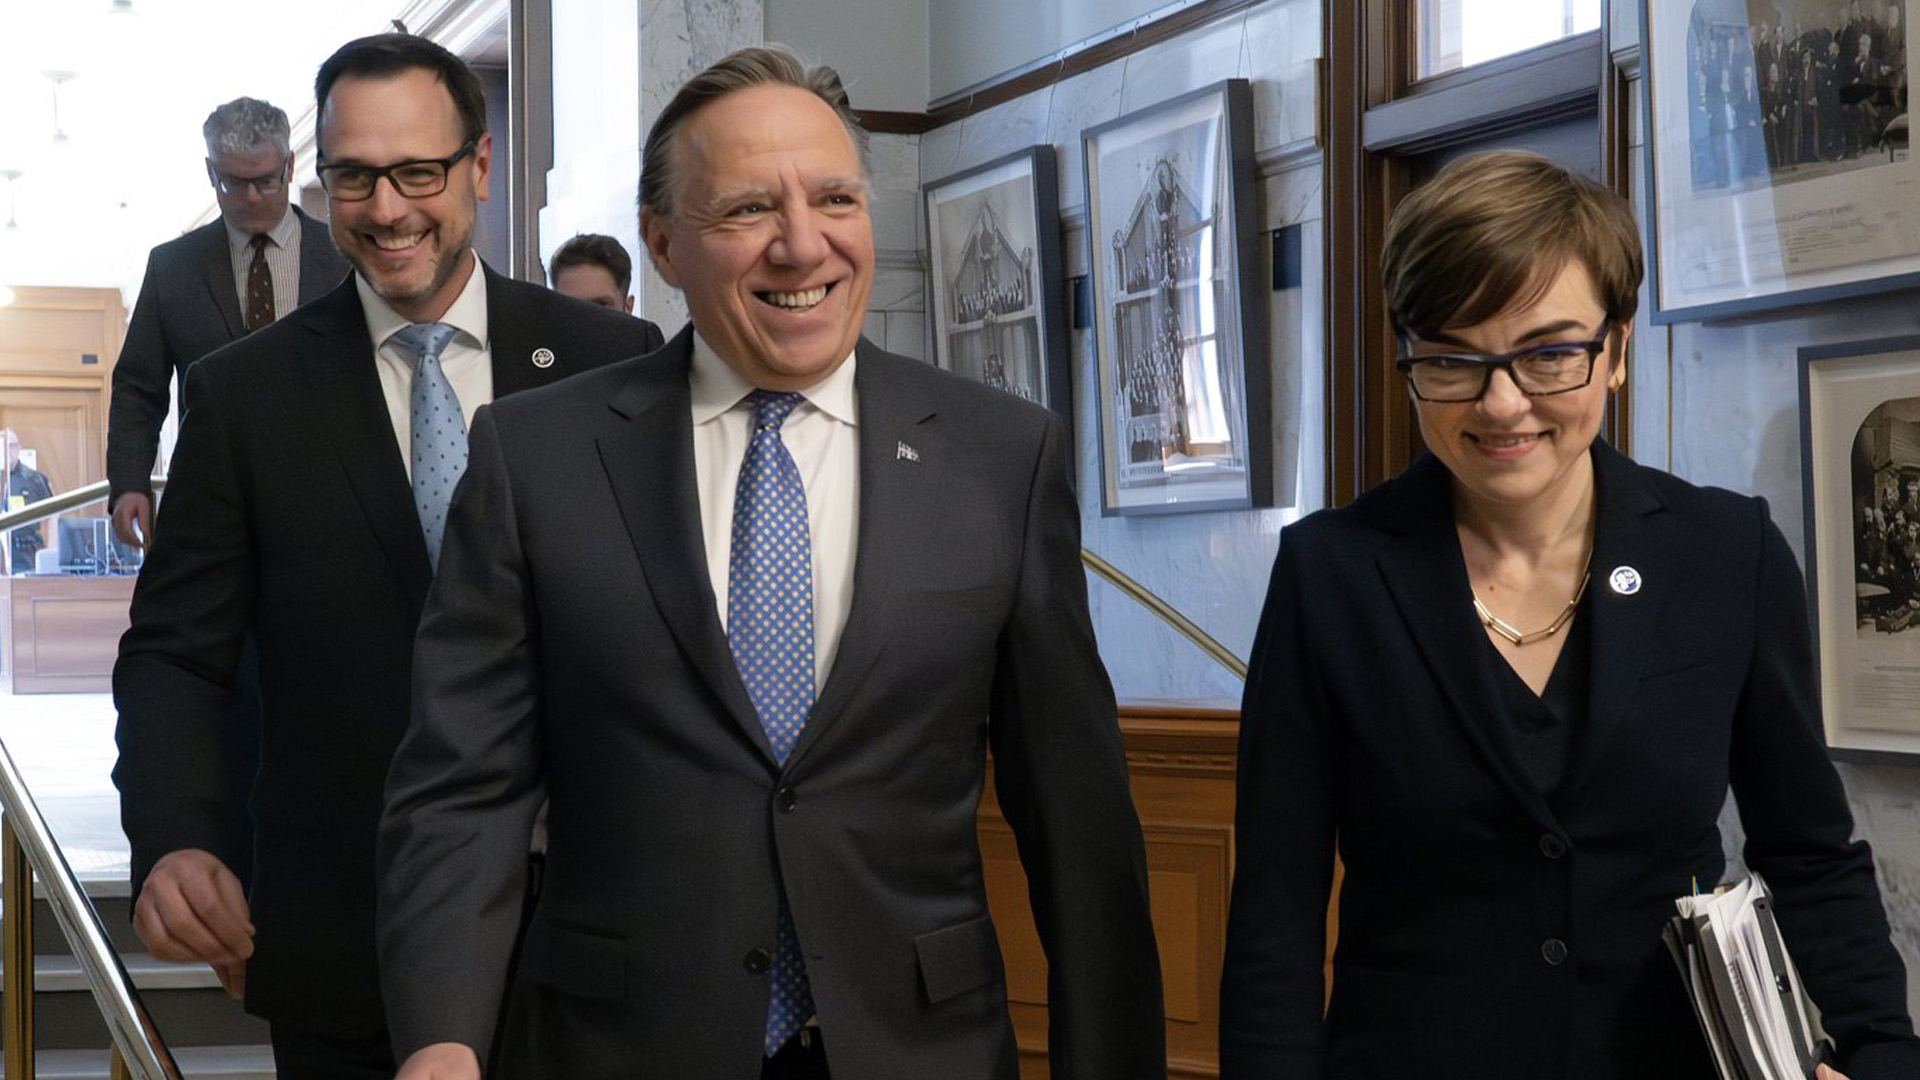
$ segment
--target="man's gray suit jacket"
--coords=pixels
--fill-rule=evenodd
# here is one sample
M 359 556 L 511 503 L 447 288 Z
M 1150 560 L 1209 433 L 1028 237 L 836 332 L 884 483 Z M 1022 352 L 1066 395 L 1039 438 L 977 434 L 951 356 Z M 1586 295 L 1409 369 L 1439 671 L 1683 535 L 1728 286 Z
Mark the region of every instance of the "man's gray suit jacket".
M 107 470 L 111 500 L 126 492 L 150 493 L 149 477 L 156 457 L 160 431 L 169 407 L 169 383 L 178 371 L 183 394 L 185 370 L 208 354 L 246 335 L 224 221 L 218 219 L 151 250 L 143 283 L 113 375 L 107 446 Z M 351 268 L 331 240 L 327 225 L 293 208 L 301 227 L 298 303 L 305 305 L 337 286 Z

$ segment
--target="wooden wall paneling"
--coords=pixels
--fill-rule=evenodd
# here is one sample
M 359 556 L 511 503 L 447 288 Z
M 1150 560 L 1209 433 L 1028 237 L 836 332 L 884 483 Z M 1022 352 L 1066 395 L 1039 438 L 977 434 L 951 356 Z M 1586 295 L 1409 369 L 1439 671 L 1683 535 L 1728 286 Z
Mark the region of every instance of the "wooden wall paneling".
M 5 579 L 11 598 L 14 693 L 99 693 L 111 690 L 111 673 L 120 636 L 128 629 L 130 601 L 135 580 L 134 576 L 68 577 L 15 576 Z
M 1234 764 L 1239 722 L 1234 711 L 1165 706 L 1124 708 L 1121 722 L 1134 798 L 1146 842 L 1150 899 L 1158 943 L 1167 1011 L 1170 1078 L 1218 1076 L 1218 999 L 1233 857 Z M 1046 962 L 1032 920 L 1013 836 L 1001 814 L 990 783 L 978 816 L 989 906 L 1000 937 L 1023 1080 L 1047 1078 Z

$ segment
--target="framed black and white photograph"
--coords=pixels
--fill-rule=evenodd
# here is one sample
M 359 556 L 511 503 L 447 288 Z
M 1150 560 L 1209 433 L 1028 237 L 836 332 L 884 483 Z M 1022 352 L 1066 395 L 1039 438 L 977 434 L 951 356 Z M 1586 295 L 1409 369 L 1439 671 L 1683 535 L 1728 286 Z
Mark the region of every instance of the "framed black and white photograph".
M 1254 285 L 1261 280 L 1252 206 L 1251 95 L 1246 80 L 1227 80 L 1083 131 L 1104 514 L 1115 515 L 1246 508 L 1272 505 L 1269 375 L 1265 345 L 1265 299 Z
M 1718 317 L 1920 284 L 1920 167 L 1911 156 L 1908 128 L 1908 89 L 1915 0 L 1643 0 L 1647 189 L 1650 201 L 1650 277 L 1655 323 Z
M 1920 335 L 1801 349 L 1801 416 L 1808 585 L 1819 659 L 1822 704 L 1829 747 L 1838 758 L 1920 754 Z
M 1070 361 L 1060 265 L 1057 166 L 1052 145 L 1025 149 L 925 186 L 932 284 L 934 355 L 939 366 L 1071 416 Z

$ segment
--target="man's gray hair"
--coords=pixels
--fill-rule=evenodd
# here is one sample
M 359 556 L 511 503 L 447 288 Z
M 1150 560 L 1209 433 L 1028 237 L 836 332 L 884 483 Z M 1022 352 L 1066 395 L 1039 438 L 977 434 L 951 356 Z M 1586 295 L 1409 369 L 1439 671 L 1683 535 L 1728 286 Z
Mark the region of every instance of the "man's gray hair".
M 743 48 L 719 60 L 684 84 L 660 113 L 648 135 L 643 152 L 639 201 L 641 210 L 663 217 L 672 216 L 679 191 L 676 136 L 689 117 L 701 108 L 733 92 L 761 85 L 786 85 L 808 91 L 831 107 L 846 129 L 858 155 L 863 175 L 870 174 L 867 134 L 854 113 L 838 72 L 826 65 L 809 66 L 784 45 Z
M 237 154 L 254 154 L 269 146 L 283 158 L 289 153 L 290 127 L 287 115 L 283 110 L 264 101 L 247 97 L 241 97 L 216 107 L 203 124 L 203 133 L 209 157 L 222 153 Z

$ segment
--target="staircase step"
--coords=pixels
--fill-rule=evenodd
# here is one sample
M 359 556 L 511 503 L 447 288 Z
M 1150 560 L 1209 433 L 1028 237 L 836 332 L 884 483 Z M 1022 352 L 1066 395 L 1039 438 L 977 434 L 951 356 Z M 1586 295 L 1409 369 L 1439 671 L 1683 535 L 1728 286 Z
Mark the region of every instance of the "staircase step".
M 262 1045 L 178 1047 L 173 1049 L 174 1058 L 187 1080 L 276 1080 L 271 1047 Z M 110 1056 L 106 1050 L 50 1050 L 36 1052 L 34 1074 L 41 1080 L 103 1080 L 109 1076 Z
M 160 961 L 144 953 L 122 957 L 127 970 L 163 1037 L 195 1045 L 242 1045 L 265 1042 L 269 1033 L 265 1022 L 244 1012 L 239 1002 L 227 997 L 211 969 L 202 964 L 176 964 Z M 70 956 L 43 956 L 35 959 L 35 1045 L 47 1049 L 81 1049 L 107 1045 L 107 1031 L 76 959 Z

